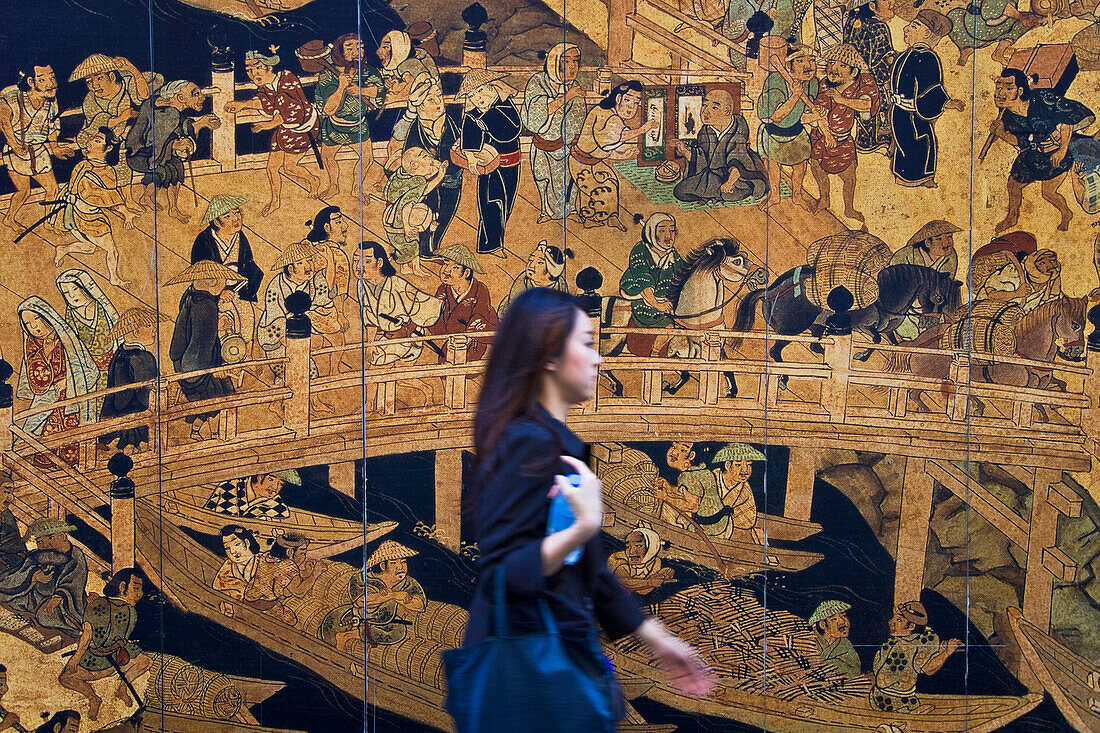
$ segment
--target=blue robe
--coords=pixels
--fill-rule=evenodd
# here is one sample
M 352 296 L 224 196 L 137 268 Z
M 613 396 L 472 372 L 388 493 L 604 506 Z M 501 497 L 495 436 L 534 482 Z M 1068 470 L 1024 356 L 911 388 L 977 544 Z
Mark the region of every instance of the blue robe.
M 896 145 L 892 160 L 892 170 L 899 184 L 910 186 L 925 185 L 934 178 L 937 160 L 937 144 L 932 122 L 941 115 L 950 98 L 943 86 L 943 76 L 940 61 L 932 49 L 923 44 L 917 44 L 901 54 L 895 62 L 892 72 L 892 87 L 895 98 L 891 113 L 891 129 Z

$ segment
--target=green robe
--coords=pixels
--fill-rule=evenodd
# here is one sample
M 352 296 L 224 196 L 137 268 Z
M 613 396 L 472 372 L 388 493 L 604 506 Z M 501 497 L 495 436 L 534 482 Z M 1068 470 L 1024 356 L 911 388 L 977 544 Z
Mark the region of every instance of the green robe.
M 783 77 L 777 72 L 771 72 L 766 79 L 758 101 L 758 113 L 762 123 L 758 133 L 758 150 L 761 155 L 784 165 L 797 165 L 808 160 L 810 156 L 810 142 L 808 133 L 804 127 L 788 135 L 777 132 L 775 128 L 794 129 L 801 127 L 800 119 L 807 110 L 804 100 L 797 102 L 791 111 L 782 119 L 773 119 L 772 115 L 784 104 L 791 95 L 791 91 Z M 815 78 L 807 82 L 802 82 L 803 89 L 811 100 L 817 97 L 819 89 L 819 80 Z M 767 129 L 769 125 L 773 126 L 771 130 Z
M 135 608 L 121 599 L 116 598 L 96 597 L 87 604 L 84 615 L 84 622 L 92 625 L 92 637 L 87 650 L 79 663 L 80 667 L 92 672 L 107 670 L 112 667 L 109 656 L 113 656 L 119 666 L 124 666 L 133 658 L 144 652 L 140 647 L 129 639 L 135 628 L 137 617 Z
M 394 600 L 387 600 L 365 613 L 364 623 L 368 628 L 369 642 L 374 645 L 383 645 L 399 643 L 405 639 L 408 634 L 409 620 L 401 616 L 403 608 Z M 405 592 L 420 598 L 426 604 L 426 596 L 420 584 L 409 575 L 392 590 L 396 592 Z M 368 574 L 366 578 L 366 585 L 368 597 L 371 593 L 381 593 L 386 590 L 382 581 L 378 578 Z
M 827 642 L 823 635 L 815 632 L 815 637 L 822 662 L 840 672 L 847 678 L 853 678 L 859 676 L 861 669 L 861 664 L 858 655 L 849 639 L 845 637 L 838 639 L 831 643 Z
M 425 176 L 414 176 L 399 168 L 391 177 L 385 188 L 385 199 L 390 202 L 383 215 L 383 224 L 390 243 L 394 251 L 393 260 L 395 264 L 406 264 L 419 254 L 419 236 L 410 237 L 405 234 L 403 227 L 403 211 L 406 206 L 421 202 L 424 198 L 428 180 Z
M 870 693 L 870 702 L 873 709 L 890 712 L 908 712 L 918 707 L 919 701 L 915 693 L 917 678 L 930 661 L 939 655 L 940 640 L 936 633 L 928 628 L 921 632 L 892 637 L 885 642 L 875 655 L 872 669 L 875 676 L 875 682 Z
M 374 116 L 374 108 L 382 105 L 385 93 L 384 83 L 378 71 L 364 66 L 355 77 L 354 84 L 360 87 L 375 86 L 378 90 L 373 97 L 360 97 L 345 93 L 335 113 L 331 116 L 324 115 L 323 109 L 327 101 L 338 89 L 338 77 L 329 70 L 323 71 L 318 78 L 315 88 L 315 105 L 321 117 L 320 132 L 320 140 L 323 145 L 334 146 L 356 145 L 370 140 L 370 118 Z
M 653 288 L 654 296 L 658 298 L 666 298 L 673 279 L 681 263 L 682 259 L 675 249 L 671 249 L 670 254 L 664 258 L 662 265 L 658 265 L 651 249 L 643 240 L 634 246 L 629 255 L 627 269 L 620 278 L 619 287 L 624 294 L 635 299 L 631 301 L 632 317 L 639 327 L 667 327 L 673 323 L 670 315 L 648 305 L 640 296 L 641 292 L 648 288 Z

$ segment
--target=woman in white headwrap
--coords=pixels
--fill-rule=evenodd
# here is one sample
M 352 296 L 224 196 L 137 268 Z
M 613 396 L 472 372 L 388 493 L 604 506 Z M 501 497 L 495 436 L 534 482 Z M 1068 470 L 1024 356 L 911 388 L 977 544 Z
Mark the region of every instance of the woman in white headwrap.
M 502 316 L 513 300 L 525 290 L 536 287 L 546 287 L 568 293 L 569 289 L 566 277 L 566 259 L 573 257 L 573 252 L 567 248 L 563 249 L 542 240 L 530 254 L 525 269 L 514 281 L 509 293 L 501 302 L 497 311 Z
M 647 594 L 674 578 L 674 569 L 662 567 L 662 562 L 658 555 L 661 545 L 661 539 L 657 532 L 643 522 L 628 533 L 624 540 L 625 549 L 611 554 L 608 559 L 608 566 L 624 586 L 641 595 Z
M 84 395 L 95 390 L 100 371 L 77 335 L 52 306 L 37 296 L 31 296 L 18 305 L 17 312 L 24 339 L 24 353 L 15 396 L 30 401 L 30 409 L 47 407 L 51 404 Z M 96 416 L 92 400 L 49 411 L 39 412 L 28 417 L 22 427 L 32 435 L 45 436 L 66 431 L 95 422 Z M 79 446 L 75 443 L 57 448 L 55 453 L 68 464 L 75 465 L 79 457 Z M 45 455 L 37 454 L 31 460 L 41 468 L 53 468 L 53 464 Z
M 538 223 L 564 219 L 568 211 L 573 189 L 573 182 L 568 170 L 569 146 L 581 131 L 587 112 L 583 89 L 576 80 L 580 65 L 580 50 L 575 44 L 559 43 L 547 53 L 544 71 L 532 75 L 525 89 L 523 105 L 520 111 L 521 121 L 532 134 L 531 163 L 532 173 L 541 199 L 541 210 Z
M 422 73 L 428 73 L 438 82 L 439 73 L 434 61 L 423 49 L 413 48 L 411 37 L 403 31 L 393 29 L 382 38 L 376 53 L 382 63 L 381 75 L 386 87 L 386 102 L 406 101 L 414 80 Z
M 114 306 L 99 286 L 85 270 L 71 269 L 60 274 L 55 282 L 66 303 L 64 319 L 87 349 L 99 371 L 95 389 L 106 389 L 107 370 L 118 343 L 110 334 L 111 330 L 118 320 L 118 313 Z

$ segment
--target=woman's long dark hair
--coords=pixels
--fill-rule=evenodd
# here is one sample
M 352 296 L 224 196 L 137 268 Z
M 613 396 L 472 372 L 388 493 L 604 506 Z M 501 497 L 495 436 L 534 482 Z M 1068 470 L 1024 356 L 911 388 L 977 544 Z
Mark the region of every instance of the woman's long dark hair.
M 573 296 L 557 290 L 539 287 L 525 290 L 512 302 L 499 323 L 489 356 L 474 422 L 474 440 L 476 453 L 480 462 L 488 459 L 509 422 L 523 414 L 534 414 L 545 363 L 561 356 L 578 317 L 585 314 Z M 490 472 L 493 466 L 484 466 Z

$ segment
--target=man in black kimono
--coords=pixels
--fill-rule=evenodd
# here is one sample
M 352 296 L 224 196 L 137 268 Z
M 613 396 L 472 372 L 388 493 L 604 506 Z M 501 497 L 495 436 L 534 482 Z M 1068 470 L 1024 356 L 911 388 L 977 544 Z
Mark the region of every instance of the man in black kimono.
M 892 17 L 892 10 L 888 5 L 877 0 L 849 0 L 849 10 L 843 28 L 843 42 L 850 44 L 858 51 L 879 88 L 879 95 L 882 102 L 877 113 L 865 119 L 862 114 L 856 118 L 856 146 L 861 153 L 877 150 L 890 144 L 890 106 L 887 102 L 890 98 L 891 70 L 898 55 L 894 48 L 887 21 Z
M 891 111 L 891 130 L 895 145 L 892 161 L 892 170 L 899 185 L 936 187 L 934 176 L 936 171 L 937 147 L 933 123 L 946 109 L 961 111 L 965 108 L 961 101 L 951 99 L 944 88 L 941 63 L 933 48 L 950 30 L 951 22 L 939 12 L 922 8 L 903 30 L 903 39 L 908 47 L 895 61 L 892 72 L 893 107 Z
M 759 200 L 768 195 L 769 187 L 765 164 L 762 159 L 748 147 L 749 129 L 744 117 L 735 113 L 733 97 L 727 90 L 715 89 L 707 93 L 702 103 L 701 112 L 702 128 L 689 147 L 677 140 L 676 150 L 689 160 L 686 176 L 674 187 L 673 194 L 680 201 L 706 203 L 737 202 L 749 199 Z
M 108 367 L 107 389 L 154 380 L 160 375 L 156 359 L 150 350 L 155 343 L 157 318 L 156 314 L 144 309 L 135 308 L 123 313 L 111 334 L 112 338 L 122 340 L 122 345 L 115 350 Z M 100 412 L 100 421 L 143 412 L 149 408 L 149 387 L 140 387 L 110 394 L 105 397 Z M 146 424 L 100 436 L 97 441 L 104 447 L 117 440 L 117 450 L 124 451 L 130 447 L 139 448 L 141 444 L 149 442 L 149 433 Z
M 195 117 L 193 113 L 202 111 L 206 97 L 195 83 L 184 80 L 176 80 L 165 85 L 143 102 L 133 127 L 126 138 L 127 162 L 131 169 L 143 175 L 139 182 L 147 187 L 142 200 L 154 206 L 157 188 L 167 189 L 168 213 L 186 224 L 190 219 L 179 210 L 178 197 L 185 175 L 185 163 L 197 150 L 197 133 L 204 128 L 213 130 L 220 126 L 220 121 L 213 114 Z
M 255 263 L 253 253 L 243 228 L 243 215 L 241 207 L 249 201 L 247 197 L 228 195 L 216 195 L 211 200 L 201 222 L 207 226 L 197 236 L 193 244 L 190 259 L 191 265 L 206 260 L 224 265 L 239 274 L 243 280 L 234 291 L 241 300 L 255 303 L 263 278 L 263 270 Z
M 477 175 L 479 223 L 477 246 L 477 254 L 491 254 L 505 259 L 504 243 L 505 228 L 512 209 L 518 188 L 521 156 L 519 135 L 521 128 L 519 112 L 510 97 L 501 98 L 511 90 L 500 81 L 503 76 L 481 69 L 473 69 L 465 76 L 457 97 L 466 99 L 467 105 L 461 128 L 461 151 L 468 163 L 468 168 Z
M 995 81 L 994 101 L 1001 113 L 991 126 L 992 133 L 1019 149 L 1007 182 L 1008 210 L 1005 218 L 996 227 L 997 234 L 1016 226 L 1022 201 L 1023 189 L 1036 181 L 1041 182 L 1042 197 L 1053 205 L 1060 213 L 1059 231 L 1067 231 L 1073 213 L 1058 190 L 1073 167 L 1075 143 L 1085 139 L 1077 132 L 1092 125 L 1095 117 L 1091 110 L 1079 102 L 1067 99 L 1050 89 L 1031 89 L 1026 75 L 1019 70 L 1006 67 Z
M 207 261 L 203 261 L 191 266 L 167 284 L 192 283 L 182 297 L 170 346 L 169 355 L 177 374 L 205 370 L 225 365 L 218 328 L 219 316 L 219 295 L 241 278 L 226 267 Z M 179 381 L 181 390 L 188 401 L 207 400 L 234 393 L 232 380 L 225 375 L 208 373 Z M 209 437 L 217 437 L 218 431 L 216 419 L 219 411 L 215 410 L 210 412 L 188 415 L 185 419 L 192 425 L 191 440 L 203 440 L 202 427 L 210 423 Z

